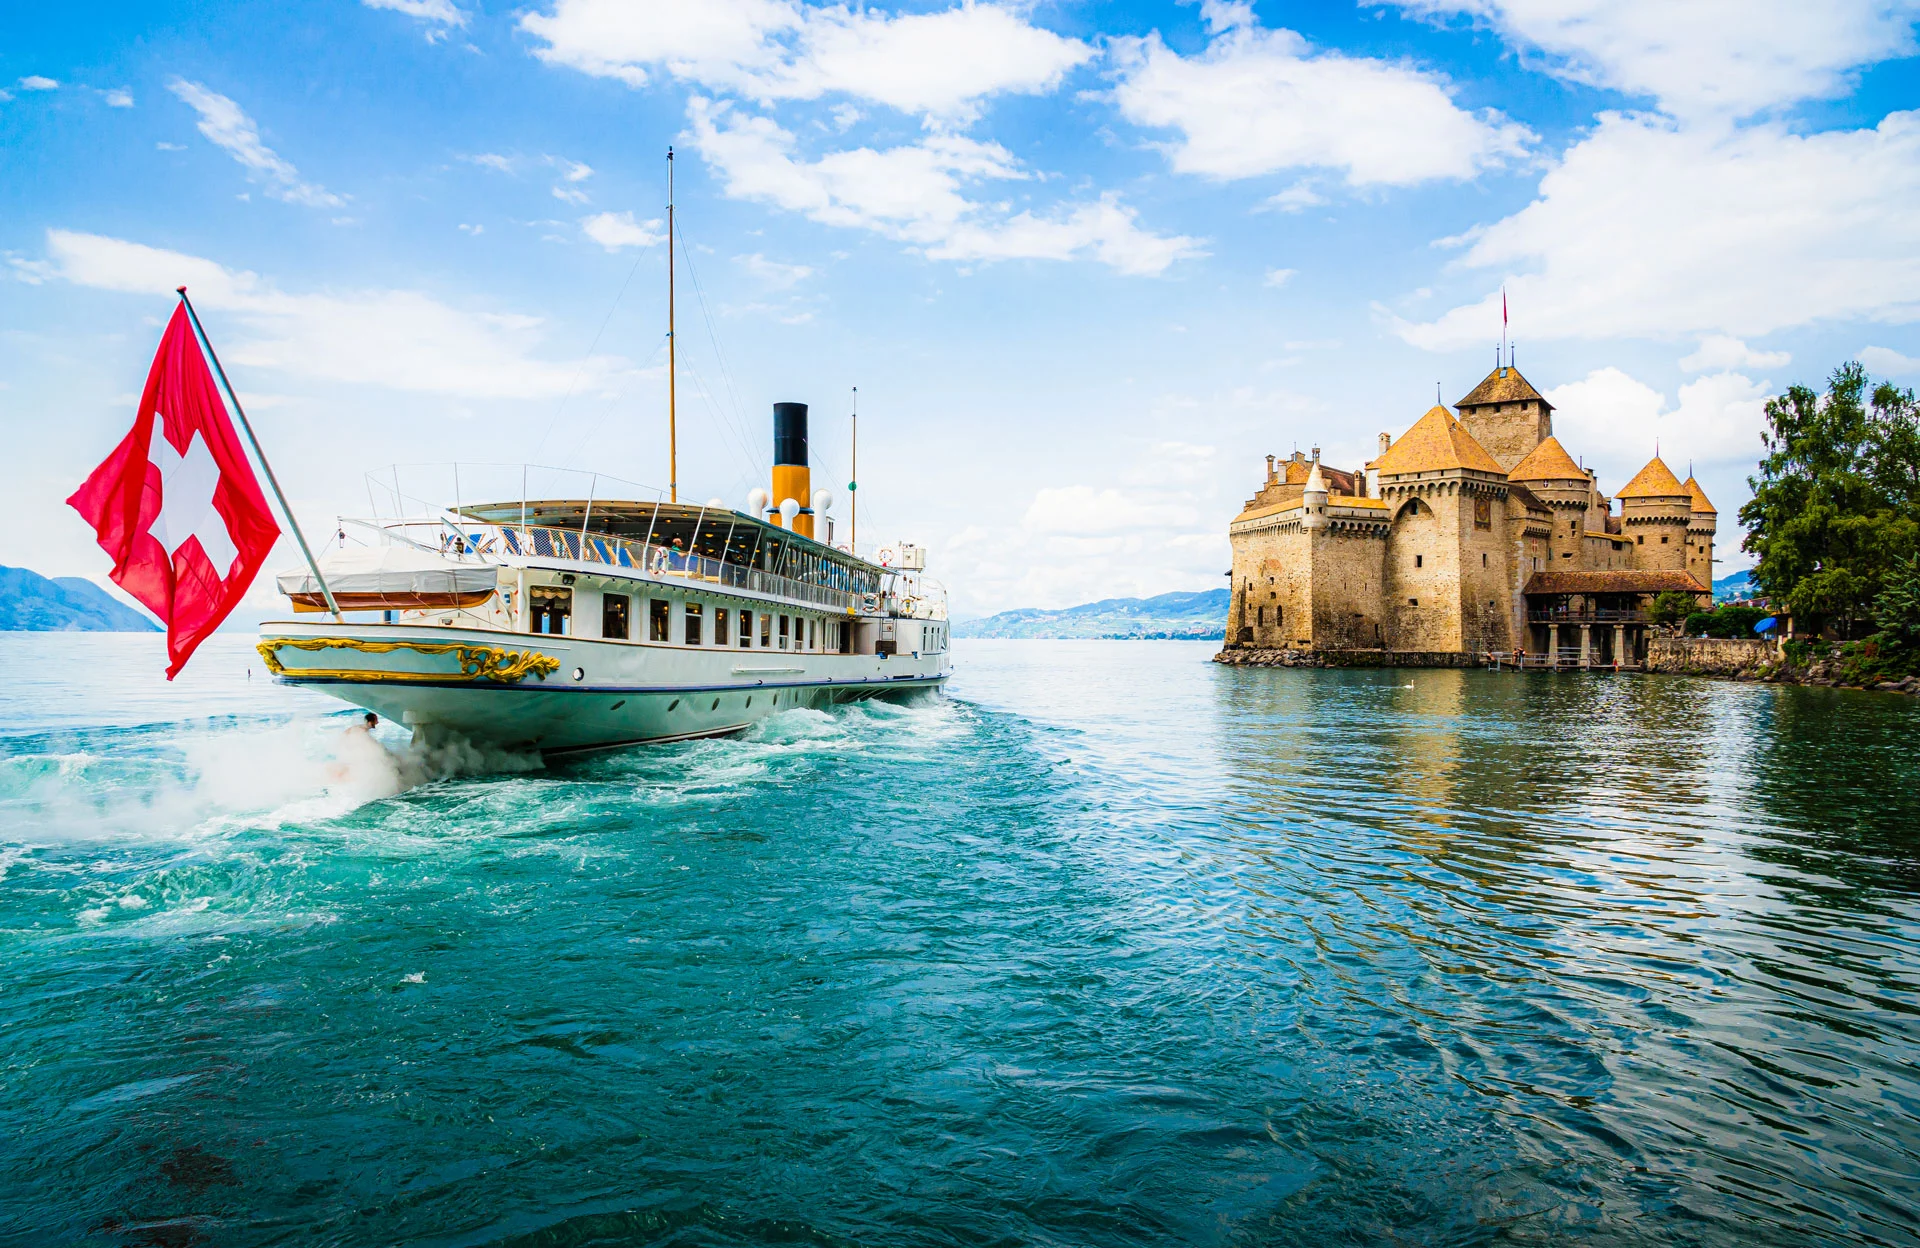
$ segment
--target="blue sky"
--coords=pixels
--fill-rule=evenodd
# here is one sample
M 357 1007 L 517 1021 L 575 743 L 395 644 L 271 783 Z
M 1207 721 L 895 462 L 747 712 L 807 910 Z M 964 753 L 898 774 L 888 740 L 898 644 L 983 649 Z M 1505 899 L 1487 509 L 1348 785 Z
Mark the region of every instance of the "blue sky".
M 0 66 L 0 412 L 13 450 L 0 562 L 99 578 L 105 560 L 62 499 L 123 434 L 176 284 L 187 283 L 308 528 L 391 504 L 380 488 L 452 501 L 452 474 L 415 465 L 463 461 L 461 495 L 516 493 L 522 460 L 665 485 L 665 148 L 675 145 L 682 236 L 680 440 L 682 496 L 739 504 L 766 475 L 773 401 L 812 403 L 816 481 L 844 487 L 849 391 L 860 387 L 862 546 L 899 538 L 925 542 L 963 612 L 1222 585 L 1226 522 L 1259 483 L 1266 453 L 1318 446 L 1334 465 L 1355 467 L 1441 395 L 1454 401 L 1491 367 L 1505 285 L 1521 369 L 1559 404 L 1555 431 L 1614 490 L 1654 452 L 1699 475 L 1722 512 L 1719 558 L 1743 567 L 1736 523 L 1765 396 L 1853 357 L 1905 385 L 1920 377 L 1920 76 L 1913 58 L 1920 3 L 1411 0 L 1398 4 L 921 4 L 853 9 L 778 0 L 713 0 L 694 6 L 543 0 L 513 8 L 459 0 L 16 8 Z

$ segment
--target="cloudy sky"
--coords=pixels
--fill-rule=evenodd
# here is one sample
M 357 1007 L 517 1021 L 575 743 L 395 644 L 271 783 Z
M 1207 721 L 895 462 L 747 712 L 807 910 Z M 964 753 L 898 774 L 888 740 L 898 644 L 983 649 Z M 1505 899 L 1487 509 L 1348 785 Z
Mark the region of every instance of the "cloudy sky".
M 1226 522 L 1261 480 L 1264 453 L 1310 448 L 1353 468 L 1441 396 L 1453 402 L 1491 367 L 1505 285 L 1521 369 L 1559 405 L 1555 431 L 1614 490 L 1655 451 L 1699 475 L 1723 513 L 1719 558 L 1743 567 L 1736 525 L 1764 396 L 1859 357 L 1877 376 L 1920 382 L 1920 64 L 1914 59 L 1920 0 L 1408 0 L 1395 4 L 930 3 L 849 8 L 776 0 L 659 4 L 598 0 L 390 0 L 206 4 L 21 7 L 0 53 L 0 417 L 9 439 L 0 562 L 99 578 L 105 559 L 63 498 L 124 433 L 176 284 L 189 285 L 304 521 L 316 532 L 404 497 L 518 496 L 521 462 L 535 463 L 535 491 L 587 488 L 631 495 L 666 483 L 665 152 L 674 145 L 680 216 L 680 476 L 684 497 L 738 504 L 766 477 L 773 401 L 810 402 L 816 480 L 845 487 L 851 390 L 860 388 L 862 541 L 919 540 L 965 613 L 1223 585 Z

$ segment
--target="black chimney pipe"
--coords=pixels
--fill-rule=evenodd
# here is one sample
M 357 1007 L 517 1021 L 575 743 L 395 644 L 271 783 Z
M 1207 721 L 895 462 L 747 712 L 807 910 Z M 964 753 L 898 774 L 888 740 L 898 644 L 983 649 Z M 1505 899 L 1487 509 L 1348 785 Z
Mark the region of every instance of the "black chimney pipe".
M 779 465 L 808 467 L 807 432 L 808 405 L 804 403 L 782 402 L 774 404 L 774 464 Z M 803 507 L 809 505 L 805 500 L 801 500 Z

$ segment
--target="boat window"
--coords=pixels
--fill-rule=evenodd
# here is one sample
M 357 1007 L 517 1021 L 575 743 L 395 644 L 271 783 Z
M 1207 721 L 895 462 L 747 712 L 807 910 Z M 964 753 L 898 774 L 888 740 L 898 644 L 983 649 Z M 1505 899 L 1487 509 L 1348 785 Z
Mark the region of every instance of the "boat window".
M 725 646 L 729 644 L 729 611 L 725 608 L 718 608 L 714 614 L 714 633 L 713 644 L 717 646 Z
M 629 638 L 629 619 L 630 601 L 629 596 L 609 593 L 602 596 L 603 609 L 602 638 L 625 640 Z
M 807 643 L 806 648 L 810 651 L 816 649 L 816 621 L 812 618 L 807 619 Z
M 780 649 L 785 650 L 789 649 L 790 617 L 781 614 L 778 618 L 778 643 Z
M 772 615 L 763 613 L 760 618 L 760 626 L 759 647 L 768 649 L 771 645 L 771 631 L 773 619 Z
M 567 634 L 573 591 L 568 587 L 536 585 L 529 587 L 530 632 L 558 635 Z
M 669 640 L 670 621 L 670 604 L 667 600 L 653 599 L 650 603 L 649 640 L 657 642 L 665 642 Z
M 843 621 L 840 625 L 840 653 L 845 654 L 853 654 L 853 627 L 850 621 Z
M 684 625 L 684 638 L 687 645 L 700 645 L 703 641 L 703 604 L 696 602 L 687 602 L 685 606 Z
M 753 613 L 748 610 L 740 610 L 739 615 L 739 645 L 744 648 L 752 647 Z

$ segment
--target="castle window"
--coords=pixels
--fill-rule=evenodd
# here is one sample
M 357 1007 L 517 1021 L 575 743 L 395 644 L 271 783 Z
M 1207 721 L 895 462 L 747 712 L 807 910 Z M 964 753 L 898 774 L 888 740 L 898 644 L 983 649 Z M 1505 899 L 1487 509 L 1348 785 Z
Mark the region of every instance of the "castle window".
M 1483 568 L 1488 566 L 1488 558 L 1487 554 L 1483 553 L 1482 558 Z
M 1637 535 L 1637 544 L 1644 544 L 1644 535 Z
M 1264 626 L 1266 622 L 1266 607 L 1263 605 L 1258 608 L 1258 624 Z
M 1423 555 L 1416 555 L 1416 569 L 1423 566 Z
M 1275 606 L 1275 626 L 1278 627 L 1283 621 L 1283 607 Z
M 1420 604 L 1418 598 L 1409 598 L 1408 601 L 1409 605 L 1416 607 Z
M 1668 544 L 1670 539 L 1668 535 L 1662 535 L 1661 540 L 1661 544 Z

